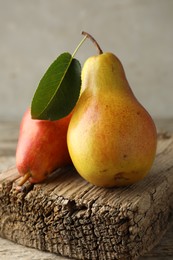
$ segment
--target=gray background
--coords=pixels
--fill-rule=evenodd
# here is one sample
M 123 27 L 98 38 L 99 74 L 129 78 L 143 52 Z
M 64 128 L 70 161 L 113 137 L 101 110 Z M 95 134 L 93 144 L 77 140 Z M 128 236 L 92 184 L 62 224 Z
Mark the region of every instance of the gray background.
M 173 0 L 108 0 L 104 1 L 94 0 L 61 0 L 0 0 L 0 120 L 20 120 L 23 113 L 29 105 L 35 90 L 43 74 L 47 68 L 58 55 L 65 51 L 73 52 L 78 43 L 82 39 L 81 30 L 89 31 L 98 41 L 104 51 L 110 51 L 114 53 L 119 57 L 123 64 L 130 84 L 136 96 L 147 109 L 153 117 L 173 117 L 173 51 Z M 88 57 L 97 53 L 95 47 L 87 40 L 79 51 L 76 57 L 83 63 Z

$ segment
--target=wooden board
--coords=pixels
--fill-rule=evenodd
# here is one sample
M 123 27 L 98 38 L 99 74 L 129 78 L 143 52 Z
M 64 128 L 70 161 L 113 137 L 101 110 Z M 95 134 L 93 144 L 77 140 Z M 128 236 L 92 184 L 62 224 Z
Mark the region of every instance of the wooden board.
M 42 184 L 32 185 L 27 183 L 23 192 L 18 192 L 14 189 L 19 180 L 18 171 L 14 168 L 0 174 L 0 236 L 8 239 L 23 245 L 55 253 L 72 258 L 81 259 L 134 259 L 143 254 L 159 242 L 167 227 L 172 218 L 171 210 L 173 190 L 173 136 L 167 134 L 158 136 L 158 147 L 156 159 L 150 174 L 142 181 L 134 185 L 124 188 L 105 189 L 93 186 L 85 181 L 71 168 L 57 170 L 51 177 Z

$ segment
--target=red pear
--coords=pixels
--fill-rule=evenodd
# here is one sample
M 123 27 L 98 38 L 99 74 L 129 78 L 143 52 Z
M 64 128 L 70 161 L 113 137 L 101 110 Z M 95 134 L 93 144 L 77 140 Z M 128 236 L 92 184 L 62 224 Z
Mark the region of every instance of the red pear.
M 22 186 L 28 179 L 32 183 L 38 183 L 44 180 L 51 173 L 56 169 L 67 165 L 72 163 L 68 152 L 67 143 L 66 139 L 69 122 L 71 118 L 71 114 L 57 121 L 37 120 L 32 119 L 30 109 L 28 109 L 25 113 L 21 122 L 18 143 L 16 151 L 16 164 L 19 174 L 23 176 L 23 178 L 18 186 Z

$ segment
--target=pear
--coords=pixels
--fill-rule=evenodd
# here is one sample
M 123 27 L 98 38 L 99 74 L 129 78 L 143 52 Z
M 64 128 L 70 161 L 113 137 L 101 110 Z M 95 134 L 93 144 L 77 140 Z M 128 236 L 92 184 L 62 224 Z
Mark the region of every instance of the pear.
M 122 65 L 120 61 L 113 53 L 100 53 L 100 54 L 89 58 L 85 63 L 82 70 L 82 92 L 73 112 L 70 122 L 67 135 L 67 142 L 70 155 L 73 163 L 77 171 L 84 179 L 93 184 L 98 186 L 105 187 L 124 186 L 132 184 L 144 178 L 148 173 L 153 163 L 156 154 L 157 138 L 157 134 L 155 125 L 150 115 L 135 97 L 129 85 Z
M 27 109 L 24 115 L 20 126 L 20 130 L 16 152 L 16 166 L 18 170 L 19 174 L 23 176 L 23 178 L 18 185 L 21 186 L 28 180 L 32 183 L 38 183 L 42 181 L 46 178 L 48 174 L 52 173 L 56 168 L 65 166 L 72 163 L 69 154 L 67 146 L 67 139 L 66 141 L 68 127 L 71 116 L 71 114 L 61 119 L 56 121 L 36 120 L 32 120 L 30 109 Z

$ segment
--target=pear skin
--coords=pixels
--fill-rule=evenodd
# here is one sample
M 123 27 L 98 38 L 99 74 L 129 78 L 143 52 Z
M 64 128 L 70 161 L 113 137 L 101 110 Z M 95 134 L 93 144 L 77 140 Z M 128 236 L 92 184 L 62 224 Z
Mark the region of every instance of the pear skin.
M 134 95 L 127 81 L 123 67 L 118 58 L 113 53 L 105 53 L 89 58 L 85 63 L 82 70 L 82 90 L 81 95 L 75 107 L 69 126 L 67 136 L 68 149 L 74 166 L 82 177 L 89 182 L 95 185 L 105 187 L 124 186 L 132 184 L 144 178 L 148 173 L 153 163 L 156 154 L 157 138 L 156 128 L 152 118 L 142 105 L 138 101 Z
M 38 120 L 32 120 L 30 110 L 29 108 L 25 113 L 22 120 L 20 127 L 20 131 L 18 141 L 16 152 L 16 165 L 19 172 L 21 176 L 24 176 L 19 185 L 21 186 L 27 179 L 32 183 L 38 183 L 46 179 L 47 175 L 53 172 L 57 168 L 65 166 L 72 163 L 70 158 L 67 146 L 67 139 L 66 141 L 68 125 L 71 118 L 71 114 L 61 119 L 56 121 Z

